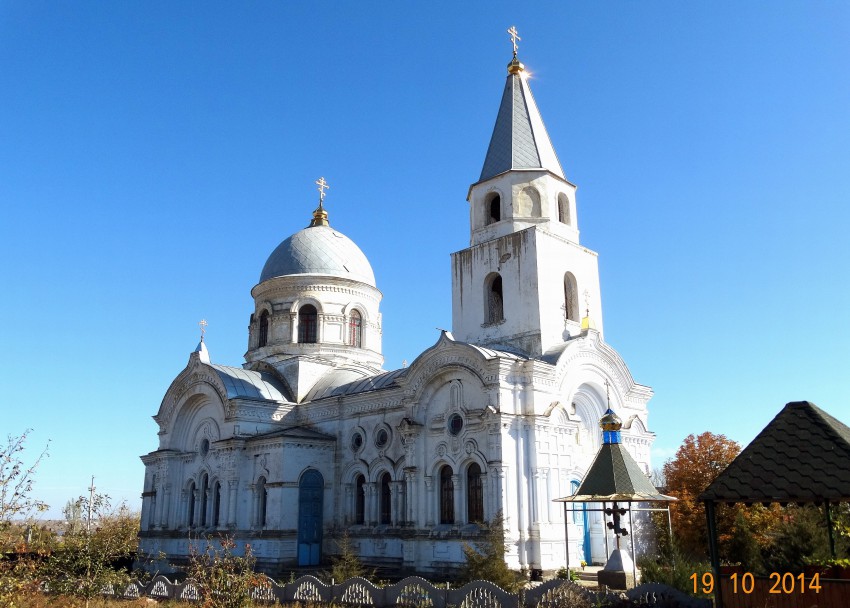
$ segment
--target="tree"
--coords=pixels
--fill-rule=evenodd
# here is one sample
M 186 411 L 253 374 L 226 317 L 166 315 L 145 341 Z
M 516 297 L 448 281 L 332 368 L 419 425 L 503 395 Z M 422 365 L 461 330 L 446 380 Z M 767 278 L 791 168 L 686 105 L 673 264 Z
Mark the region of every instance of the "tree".
M 123 503 L 117 510 L 112 511 L 109 496 L 95 493 L 90 498 L 81 497 L 75 502 L 81 513 L 91 512 L 93 521 L 70 529 L 63 537 L 63 543 L 48 558 L 44 573 L 51 592 L 83 598 L 88 608 L 90 600 L 100 595 L 108 587 L 118 590 L 129 582 L 129 571 L 121 566 L 122 561 L 127 561 L 136 549 L 138 543 L 139 517 L 137 513 L 131 513 Z
M 34 513 L 45 511 L 48 507 L 44 502 L 32 498 L 31 494 L 35 472 L 42 460 L 48 455 L 47 448 L 29 465 L 22 459 L 26 441 L 31 429 L 18 436 L 9 435 L 5 446 L 0 447 L 0 541 L 2 550 L 9 550 L 19 539 L 7 535 L 12 526 L 12 521 L 26 519 Z
M 8 435 L 6 445 L 0 446 L 0 605 L 14 608 L 29 589 L 38 585 L 35 575 L 35 563 L 30 554 L 31 550 L 29 544 L 33 528 L 29 520 L 33 514 L 47 510 L 47 505 L 31 496 L 35 472 L 41 462 L 48 454 L 46 448 L 28 465 L 23 458 L 26 440 L 31 430 L 27 430 L 19 436 Z
M 246 608 L 252 605 L 251 594 L 255 588 L 268 588 L 269 578 L 254 571 L 256 560 L 253 555 L 250 545 L 245 544 L 243 556 L 235 553 L 236 543 L 230 537 L 223 537 L 216 540 L 209 538 L 205 540 L 203 548 L 199 547 L 197 542 L 191 545 L 187 575 L 197 585 L 203 608 Z
M 338 543 L 339 555 L 332 557 L 332 568 L 330 572 L 330 577 L 337 583 L 341 583 L 350 578 L 357 577 L 362 577 L 371 580 L 375 574 L 374 570 L 369 570 L 362 564 L 351 543 L 347 529 Z
M 482 540 L 471 545 L 464 542 L 463 551 L 467 561 L 460 571 L 460 581 L 465 583 L 480 580 L 487 580 L 510 592 L 518 592 L 524 583 L 524 579 L 519 574 L 508 567 L 505 561 L 506 550 L 503 515 L 499 513 L 493 518 L 484 532 Z
M 741 452 L 741 446 L 723 435 L 705 432 L 697 436 L 689 435 L 678 449 L 674 458 L 665 463 L 662 470 L 666 483 L 667 493 L 680 499 L 672 506 L 672 522 L 675 539 L 682 550 L 695 556 L 706 556 L 708 547 L 706 519 L 704 505 L 696 499 L 734 459 Z M 728 542 L 732 535 L 732 528 L 738 508 L 733 505 L 717 505 L 718 535 L 722 543 Z M 721 558 L 724 552 L 721 546 Z

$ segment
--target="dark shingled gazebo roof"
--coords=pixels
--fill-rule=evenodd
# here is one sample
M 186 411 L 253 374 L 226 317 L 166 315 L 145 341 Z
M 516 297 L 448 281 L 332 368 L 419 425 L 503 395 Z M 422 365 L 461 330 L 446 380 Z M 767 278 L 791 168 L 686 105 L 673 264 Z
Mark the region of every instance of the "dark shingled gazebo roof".
M 762 431 L 708 487 L 697 499 L 701 501 L 726 502 L 794 502 L 809 503 L 850 501 L 850 428 L 810 402 L 789 402 Z
M 659 493 L 648 478 L 621 443 L 604 443 L 580 485 L 573 496 L 555 499 L 556 502 L 593 502 L 630 501 L 634 502 L 651 501 L 673 501 L 677 499 Z

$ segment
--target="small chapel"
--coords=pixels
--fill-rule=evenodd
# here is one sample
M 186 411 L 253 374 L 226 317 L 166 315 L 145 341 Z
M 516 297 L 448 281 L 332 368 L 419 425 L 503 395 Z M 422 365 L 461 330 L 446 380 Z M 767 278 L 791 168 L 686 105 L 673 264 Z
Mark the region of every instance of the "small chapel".
M 524 65 L 517 59 L 516 32 L 512 27 L 514 51 L 481 173 L 468 189 L 470 246 L 451 254 L 452 327 L 405 368 L 384 370 L 382 352 L 381 293 L 367 256 L 335 224 L 324 202 L 325 180 L 319 179 L 319 204 L 300 230 L 284 239 L 269 256 L 251 293 L 253 299 L 244 364 L 232 366 L 215 362 L 203 339 L 167 390 L 156 415 L 158 448 L 142 457 L 145 468 L 139 552 L 150 555 L 165 554 L 172 565 L 185 560 L 197 539 L 227 533 L 239 546 L 250 542 L 259 569 L 270 573 L 323 563 L 337 552 L 343 534 L 364 563 L 427 575 L 449 572 L 464 562 L 463 546 L 481 537 L 489 522 L 502 518 L 510 568 L 552 571 L 568 563 L 602 563 L 606 560 L 605 525 L 599 511 L 578 509 L 566 515 L 555 498 L 573 495 L 600 447 L 599 420 L 609 408 L 622 420 L 621 444 L 648 475 L 653 434 L 648 430 L 647 405 L 653 390 L 636 383 L 623 359 L 604 339 L 597 253 L 580 245 L 575 185 L 567 180 L 530 89 Z

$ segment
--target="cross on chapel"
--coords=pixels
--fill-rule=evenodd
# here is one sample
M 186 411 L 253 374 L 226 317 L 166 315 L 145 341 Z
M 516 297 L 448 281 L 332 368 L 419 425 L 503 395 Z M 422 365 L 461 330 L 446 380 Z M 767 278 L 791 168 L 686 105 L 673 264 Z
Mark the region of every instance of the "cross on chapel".
M 320 194 L 320 205 L 321 207 L 325 196 L 325 190 L 330 189 L 324 177 L 320 177 L 315 183 L 318 186 L 318 190 Z
M 518 48 L 517 41 L 522 39 L 519 36 L 515 26 L 511 26 L 507 31 L 510 35 L 513 48 L 513 55 L 516 59 Z
M 205 329 L 208 324 L 208 322 L 204 319 L 202 319 L 198 324 L 201 330 L 201 342 L 203 342 L 204 341 Z

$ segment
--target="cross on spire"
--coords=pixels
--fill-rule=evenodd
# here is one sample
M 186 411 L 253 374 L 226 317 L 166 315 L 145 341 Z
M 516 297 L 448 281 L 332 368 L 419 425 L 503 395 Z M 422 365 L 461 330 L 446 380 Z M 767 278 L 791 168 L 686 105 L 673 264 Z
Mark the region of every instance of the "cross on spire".
M 204 319 L 202 319 L 198 324 L 201 330 L 201 342 L 203 342 L 204 341 L 205 329 L 208 324 L 208 322 Z
M 318 187 L 318 190 L 320 194 L 320 207 L 322 206 L 325 195 L 325 190 L 330 189 L 324 177 L 320 177 L 315 183 Z
M 606 397 L 607 405 L 610 409 L 610 384 L 608 380 L 606 378 L 605 382 L 606 392 Z
M 513 55 L 516 59 L 518 48 L 517 41 L 522 39 L 519 36 L 515 26 L 512 25 L 507 31 L 510 35 L 513 48 Z
M 589 290 L 585 289 L 583 293 L 585 298 L 586 309 L 586 313 L 588 317 L 589 316 L 589 312 L 590 294 Z

